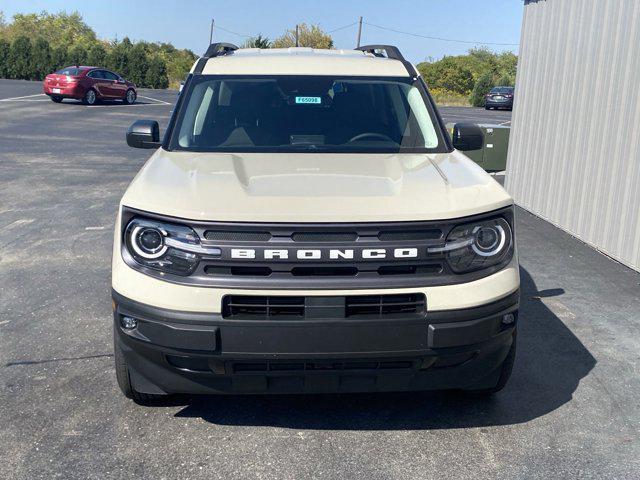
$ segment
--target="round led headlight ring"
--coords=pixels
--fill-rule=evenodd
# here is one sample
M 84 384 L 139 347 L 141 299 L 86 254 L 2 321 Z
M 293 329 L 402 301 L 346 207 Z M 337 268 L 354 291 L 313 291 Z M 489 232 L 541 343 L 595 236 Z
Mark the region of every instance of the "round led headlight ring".
M 167 247 L 164 242 L 164 236 L 162 232 L 155 228 L 142 226 L 138 225 L 133 228 L 130 234 L 130 243 L 135 253 L 141 257 L 147 259 L 155 259 L 160 257 L 165 254 Z
M 503 251 L 504 248 L 507 241 L 507 234 L 502 225 L 482 225 L 484 226 L 479 226 L 474 229 L 474 241 L 471 246 L 473 250 L 477 255 L 485 257 L 493 256 Z

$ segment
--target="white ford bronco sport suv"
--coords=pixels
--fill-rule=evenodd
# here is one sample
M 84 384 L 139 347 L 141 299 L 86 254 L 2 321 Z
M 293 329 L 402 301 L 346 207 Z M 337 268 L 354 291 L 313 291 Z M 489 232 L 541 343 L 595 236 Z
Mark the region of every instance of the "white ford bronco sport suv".
M 121 200 L 114 236 L 112 276 L 117 381 L 124 395 L 142 403 L 172 393 L 277 393 L 391 391 L 457 389 L 488 394 L 502 389 L 514 364 L 520 274 L 515 250 L 513 201 L 500 185 L 458 150 L 478 149 L 484 140 L 477 124 L 457 124 L 450 138 L 421 76 L 394 46 L 374 45 L 353 50 L 273 49 L 240 49 L 230 44 L 212 44 L 192 69 L 180 93 L 162 142 L 157 121 L 137 120 L 126 133 L 129 146 L 156 150 L 135 178 Z

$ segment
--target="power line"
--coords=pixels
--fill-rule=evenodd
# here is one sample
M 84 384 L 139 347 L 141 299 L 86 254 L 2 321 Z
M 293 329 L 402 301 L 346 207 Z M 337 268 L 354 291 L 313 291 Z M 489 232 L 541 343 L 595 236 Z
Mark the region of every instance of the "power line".
M 347 25 L 331 30 L 327 32 L 329 34 L 342 30 L 355 26 L 359 22 L 354 22 L 352 23 Z
M 395 29 L 374 24 L 367 22 L 362 22 L 369 26 L 388 31 L 420 38 L 450 42 L 460 43 L 465 44 L 482 45 L 505 46 L 517 46 L 520 44 L 514 43 L 507 43 L 485 42 L 479 42 L 454 39 L 430 36 L 408 32 Z
M 218 24 L 216 24 L 216 28 L 218 29 L 237 36 L 246 38 L 250 38 L 254 37 L 252 35 L 248 35 L 236 32 L 222 27 Z

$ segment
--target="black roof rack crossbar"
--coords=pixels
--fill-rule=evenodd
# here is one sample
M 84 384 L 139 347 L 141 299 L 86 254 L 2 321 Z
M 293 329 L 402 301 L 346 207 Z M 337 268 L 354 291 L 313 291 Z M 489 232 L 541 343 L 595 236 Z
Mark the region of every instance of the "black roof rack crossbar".
M 194 70 L 193 74 L 201 74 L 208 59 L 229 54 L 234 51 L 239 49 L 239 47 L 233 44 L 229 43 L 211 43 L 204 55 L 199 59 Z
M 397 60 L 404 61 L 405 59 L 398 48 L 394 46 L 390 45 L 367 45 L 355 48 L 357 50 L 372 54 L 378 57 L 384 57 L 379 51 L 384 51 L 387 57 L 388 58 Z
M 407 60 L 403 56 L 398 47 L 391 45 L 386 45 L 379 44 L 375 45 L 367 45 L 358 47 L 354 50 L 362 51 L 366 53 L 369 53 L 377 57 L 385 57 L 381 52 L 385 53 L 387 58 L 400 61 L 402 62 L 410 76 L 417 76 L 418 74 L 413 65 Z
M 225 55 L 239 49 L 239 47 L 233 44 L 229 43 L 211 43 L 204 55 L 204 57 L 209 58 L 213 58 L 213 57 Z

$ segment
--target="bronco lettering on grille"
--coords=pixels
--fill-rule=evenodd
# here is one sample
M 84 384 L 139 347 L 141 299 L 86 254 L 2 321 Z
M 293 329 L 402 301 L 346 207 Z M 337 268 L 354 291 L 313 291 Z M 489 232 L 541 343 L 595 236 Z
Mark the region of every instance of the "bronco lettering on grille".
M 363 259 L 367 260 L 378 259 L 405 259 L 418 258 L 418 248 L 399 248 L 391 249 L 377 248 L 354 250 L 356 249 L 266 249 L 262 250 L 239 248 L 233 248 L 231 251 L 231 258 L 235 259 L 252 260 L 286 260 L 290 259 L 301 260 L 346 260 Z

